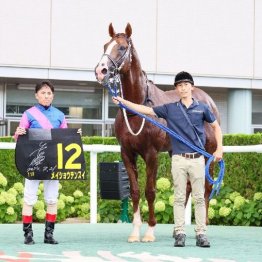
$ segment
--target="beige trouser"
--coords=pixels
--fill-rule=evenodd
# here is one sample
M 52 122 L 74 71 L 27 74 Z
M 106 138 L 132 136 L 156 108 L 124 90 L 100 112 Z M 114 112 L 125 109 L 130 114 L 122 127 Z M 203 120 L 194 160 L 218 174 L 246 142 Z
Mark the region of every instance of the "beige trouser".
M 172 155 L 172 172 L 174 187 L 174 212 L 175 230 L 176 234 L 185 233 L 185 207 L 186 191 L 187 179 L 189 178 L 192 188 L 192 196 L 195 202 L 195 215 L 196 225 L 195 230 L 196 234 L 205 234 L 206 230 L 206 212 L 204 195 L 205 189 L 205 161 L 203 156 L 193 159 L 188 159 L 182 156 L 176 155 Z

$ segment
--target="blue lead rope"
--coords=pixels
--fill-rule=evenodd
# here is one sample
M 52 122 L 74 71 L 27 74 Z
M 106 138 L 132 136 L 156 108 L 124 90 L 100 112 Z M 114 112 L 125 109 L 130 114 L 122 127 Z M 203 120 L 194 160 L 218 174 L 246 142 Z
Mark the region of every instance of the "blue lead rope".
M 147 121 L 158 127 L 163 130 L 176 139 L 185 144 L 197 152 L 201 153 L 203 155 L 208 158 L 205 168 L 205 174 L 206 178 L 211 185 L 212 183 L 213 187 L 211 193 L 209 197 L 209 201 L 214 195 L 214 194 L 218 195 L 223 181 L 225 168 L 224 160 L 222 158 L 218 163 L 218 164 L 220 168 L 217 180 L 213 180 L 209 172 L 210 166 L 214 159 L 214 156 L 210 154 L 204 150 L 198 147 L 193 145 L 186 140 L 175 132 L 164 125 L 145 115 L 135 111 L 131 109 L 125 105 L 120 102 L 119 101 L 119 106 L 127 110 L 132 113 L 137 115 L 143 118 Z M 106 84 L 106 86 L 113 97 L 116 97 L 118 94 L 116 85 L 113 90 L 109 84 Z

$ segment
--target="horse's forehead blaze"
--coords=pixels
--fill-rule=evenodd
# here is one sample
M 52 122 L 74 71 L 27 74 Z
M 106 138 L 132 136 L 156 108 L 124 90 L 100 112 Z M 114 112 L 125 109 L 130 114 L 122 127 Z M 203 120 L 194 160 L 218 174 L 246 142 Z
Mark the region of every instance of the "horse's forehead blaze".
M 105 54 L 112 54 L 113 50 L 113 48 L 117 45 L 123 46 L 127 48 L 128 46 L 128 42 L 125 37 L 117 36 L 119 37 L 117 37 L 113 39 L 109 43 L 105 45 Z
M 117 42 L 115 40 L 110 43 L 109 44 L 106 49 L 105 52 L 105 54 L 110 55 L 111 54 L 113 49 L 116 44 L 117 46 Z
M 128 42 L 126 36 L 119 36 L 115 38 L 115 41 L 120 45 L 128 46 Z

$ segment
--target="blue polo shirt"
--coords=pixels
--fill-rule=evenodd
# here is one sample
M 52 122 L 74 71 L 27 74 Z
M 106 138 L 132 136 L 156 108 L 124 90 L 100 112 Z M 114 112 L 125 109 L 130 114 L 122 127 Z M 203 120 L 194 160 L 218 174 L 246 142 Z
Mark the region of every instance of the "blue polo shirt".
M 167 127 L 169 128 L 185 139 L 190 143 L 196 146 L 201 147 L 197 137 L 192 127 L 188 122 L 180 108 L 179 105 L 180 102 L 174 102 L 176 103 L 171 103 L 160 106 L 153 107 L 154 112 L 158 117 L 163 118 L 167 121 Z M 193 99 L 193 103 L 187 108 L 181 101 L 181 104 L 195 128 L 200 138 L 203 145 L 205 145 L 206 140 L 204 126 L 204 122 L 213 123 L 216 119 L 213 113 L 212 113 L 207 105 L 199 101 Z M 195 151 L 183 143 L 171 136 L 172 150 L 172 154 L 191 153 Z

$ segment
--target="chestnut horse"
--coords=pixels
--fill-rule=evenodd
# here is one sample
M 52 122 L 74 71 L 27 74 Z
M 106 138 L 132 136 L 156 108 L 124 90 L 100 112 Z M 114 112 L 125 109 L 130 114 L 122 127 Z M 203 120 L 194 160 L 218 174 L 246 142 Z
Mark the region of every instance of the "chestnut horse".
M 127 113 L 125 118 L 123 109 L 119 109 L 115 121 L 115 133 L 121 147 L 121 155 L 129 177 L 130 185 L 130 193 L 133 204 L 133 229 L 128 239 L 129 242 L 140 241 L 140 227 L 142 222 L 139 205 L 140 193 L 138 183 L 138 175 L 136 163 L 138 155 L 142 157 L 146 165 L 146 175 L 147 177 L 145 191 L 149 211 L 148 226 L 142 241 L 145 242 L 151 242 L 155 240 L 154 231 L 156 223 L 154 209 L 154 205 L 156 186 L 156 180 L 158 165 L 158 153 L 166 151 L 171 152 L 171 145 L 169 136 L 166 132 L 146 121 L 143 125 L 143 119 L 136 115 Z M 120 86 L 122 87 L 121 94 L 124 98 L 135 103 L 151 106 L 156 106 L 180 100 L 176 90 L 168 91 L 163 91 L 156 87 L 152 82 L 147 79 L 146 75 L 142 69 L 138 56 L 131 39 L 132 29 L 130 24 L 128 23 L 125 29 L 125 33 L 120 33 L 116 34 L 112 25 L 109 25 L 109 33 L 111 40 L 104 45 L 104 53 L 95 70 L 97 80 L 104 85 L 108 84 L 113 77 L 119 77 Z M 214 102 L 205 92 L 200 89 L 195 87 L 193 93 L 194 98 L 209 105 L 215 116 L 219 119 L 218 111 Z M 216 148 L 216 141 L 211 126 L 207 124 L 205 125 L 206 135 L 206 151 L 212 154 Z M 208 198 L 213 187 L 206 181 L 206 189 L 205 193 L 206 205 L 208 208 Z M 141 129 L 140 133 L 135 135 L 131 134 L 130 128 L 134 133 Z M 190 183 L 187 188 L 188 196 L 191 191 Z M 155 120 L 165 124 L 164 119 L 157 119 Z M 210 167 L 210 173 L 213 174 L 213 164 Z

